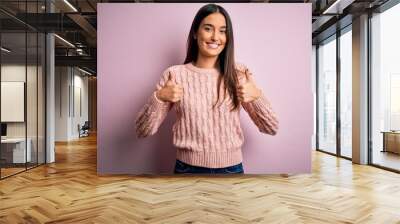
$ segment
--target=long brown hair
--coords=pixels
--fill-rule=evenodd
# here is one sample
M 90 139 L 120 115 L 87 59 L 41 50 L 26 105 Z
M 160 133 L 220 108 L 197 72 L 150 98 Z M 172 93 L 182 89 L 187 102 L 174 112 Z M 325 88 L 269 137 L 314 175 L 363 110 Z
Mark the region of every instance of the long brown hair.
M 197 42 L 195 36 L 198 30 L 202 20 L 209 15 L 213 13 L 221 13 L 225 17 L 226 23 L 226 31 L 227 39 L 224 50 L 218 56 L 218 62 L 221 70 L 221 74 L 218 80 L 218 95 L 217 102 L 213 105 L 215 107 L 220 97 L 220 90 L 223 79 L 224 83 L 224 96 L 227 90 L 229 95 L 232 100 L 233 104 L 232 110 L 238 109 L 239 105 L 239 101 L 237 95 L 236 87 L 238 83 L 235 67 L 234 50 L 234 39 L 233 34 L 232 23 L 229 15 L 226 10 L 222 7 L 218 5 L 214 4 L 208 4 L 199 9 L 192 23 L 188 38 L 187 45 L 187 54 L 184 63 L 196 62 L 198 55 L 198 47 Z

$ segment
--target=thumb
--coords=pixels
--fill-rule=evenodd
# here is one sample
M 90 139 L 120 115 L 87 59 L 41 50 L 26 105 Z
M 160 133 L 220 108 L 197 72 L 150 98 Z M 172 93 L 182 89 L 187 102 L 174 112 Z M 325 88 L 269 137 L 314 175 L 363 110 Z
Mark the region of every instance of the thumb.
M 168 75 L 168 79 L 166 84 L 168 85 L 172 85 L 176 83 L 175 82 L 172 74 L 169 70 Z
M 246 82 L 254 82 L 254 80 L 252 76 L 250 71 L 246 68 L 245 73 Z

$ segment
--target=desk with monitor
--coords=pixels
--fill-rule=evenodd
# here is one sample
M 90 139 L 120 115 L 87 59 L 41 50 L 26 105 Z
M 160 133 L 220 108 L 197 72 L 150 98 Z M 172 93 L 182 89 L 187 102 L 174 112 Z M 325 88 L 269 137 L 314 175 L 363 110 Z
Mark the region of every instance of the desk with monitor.
M 0 152 L 2 164 L 24 164 L 27 162 L 31 162 L 31 156 L 32 158 L 31 150 L 32 142 L 30 138 L 25 139 L 25 138 L 6 137 L 7 135 L 7 124 L 5 123 L 1 123 L 1 154 Z
M 5 163 L 20 163 L 31 162 L 31 139 L 27 139 L 23 138 L 8 138 L 6 139 L 1 139 L 1 145 L 2 151 L 1 153 L 2 159 L 5 159 Z M 28 143 L 26 149 L 26 154 L 25 152 L 25 148 L 26 142 Z

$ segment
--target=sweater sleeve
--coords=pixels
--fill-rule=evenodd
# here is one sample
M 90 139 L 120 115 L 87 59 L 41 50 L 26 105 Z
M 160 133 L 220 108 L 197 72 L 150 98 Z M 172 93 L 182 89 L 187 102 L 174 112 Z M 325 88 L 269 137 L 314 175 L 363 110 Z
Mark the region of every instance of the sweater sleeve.
M 153 135 L 158 131 L 158 129 L 166 117 L 173 105 L 173 103 L 163 101 L 157 98 L 156 93 L 159 90 L 163 87 L 165 83 L 168 78 L 168 73 L 170 72 L 168 69 L 164 71 L 160 80 L 156 87 L 156 91 L 153 92 L 147 102 L 142 108 L 139 112 L 136 118 L 135 125 L 136 123 L 136 131 L 137 137 L 141 138 Z
M 242 102 L 241 104 L 244 109 L 249 115 L 252 120 L 258 128 L 260 132 L 272 135 L 276 135 L 279 126 L 279 122 L 275 113 L 272 108 L 271 104 L 267 98 L 262 94 L 259 98 L 251 102 L 244 103 Z M 236 66 L 238 78 L 240 83 L 242 83 L 244 79 L 244 75 L 247 71 L 251 76 L 252 74 L 246 66 L 242 64 L 238 63 Z
M 279 123 L 276 115 L 272 109 L 270 102 L 267 99 L 263 94 L 262 96 L 255 100 L 251 102 L 246 103 L 242 103 L 242 105 L 244 109 L 249 115 L 252 120 L 256 125 L 260 131 L 261 132 L 272 135 L 276 135 L 278 129 Z

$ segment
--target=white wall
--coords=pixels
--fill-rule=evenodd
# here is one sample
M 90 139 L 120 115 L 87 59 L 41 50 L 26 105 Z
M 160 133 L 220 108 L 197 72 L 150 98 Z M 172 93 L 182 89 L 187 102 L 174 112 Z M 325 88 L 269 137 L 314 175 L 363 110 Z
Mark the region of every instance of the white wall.
M 55 141 L 68 141 L 68 123 L 67 123 L 69 115 L 68 111 L 69 105 L 68 101 L 69 99 L 68 92 L 69 92 L 68 88 L 70 82 L 70 78 L 69 71 L 68 67 L 56 67 L 55 70 Z
M 75 95 L 74 97 L 75 101 L 74 105 L 75 105 L 74 109 L 75 113 L 73 113 L 74 116 L 72 120 L 72 135 L 78 137 L 79 133 L 77 128 L 78 124 L 83 125 L 85 121 L 88 121 L 88 78 L 87 76 L 83 77 L 80 75 L 75 75 L 74 77 Z
M 55 120 L 56 125 L 55 138 L 56 141 L 67 141 L 79 138 L 78 128 L 78 124 L 83 125 L 88 119 L 88 77 L 75 68 L 69 67 L 56 67 L 55 100 Z M 80 110 L 80 105 L 81 107 L 81 113 Z

